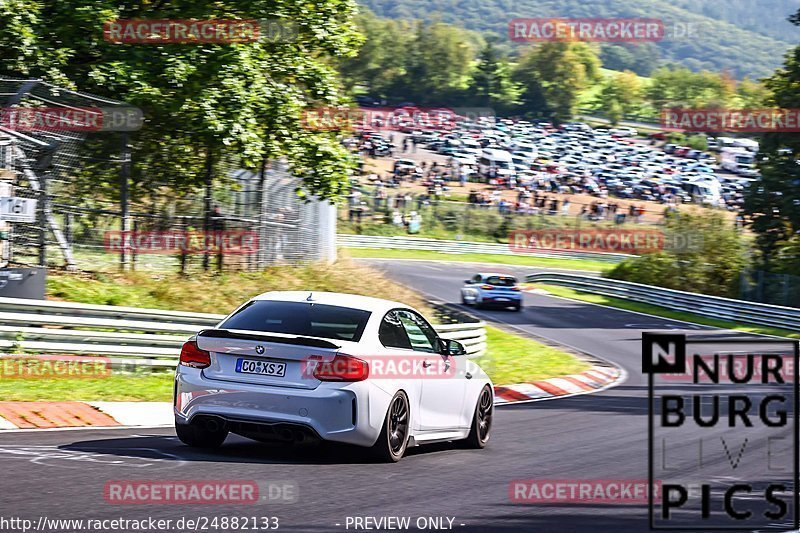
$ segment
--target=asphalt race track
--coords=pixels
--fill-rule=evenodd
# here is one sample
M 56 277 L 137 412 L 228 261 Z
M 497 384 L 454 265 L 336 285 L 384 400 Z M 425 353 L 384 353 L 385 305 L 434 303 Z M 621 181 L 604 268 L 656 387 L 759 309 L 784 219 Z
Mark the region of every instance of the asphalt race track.
M 399 464 L 373 464 L 356 449 L 329 447 L 292 451 L 231 436 L 219 453 L 203 453 L 183 447 L 169 428 L 150 429 L 14 432 L 0 434 L 1 489 L 4 507 L 14 515 L 36 521 L 40 518 L 188 518 L 223 516 L 279 516 L 280 531 L 345 531 L 348 517 L 409 516 L 413 527 L 419 517 L 449 517 L 455 531 L 648 531 L 647 505 L 533 505 L 510 502 L 508 485 L 514 479 L 606 480 L 647 480 L 647 383 L 641 372 L 641 331 L 680 331 L 722 339 L 736 336 L 724 331 L 540 295 L 526 294 L 524 311 L 474 311 L 477 315 L 525 334 L 533 334 L 613 362 L 627 371 L 627 381 L 600 393 L 497 408 L 492 440 L 484 451 L 466 451 L 449 444 L 415 448 Z M 281 481 L 297 484 L 298 502 L 244 505 L 112 505 L 103 498 L 106 482 L 129 479 L 162 480 L 195 479 Z M 474 265 L 430 262 L 366 260 L 402 282 L 440 301 L 457 302 L 462 280 L 483 269 L 522 275 L 536 270 L 529 267 L 478 267 Z M 736 475 L 747 480 L 748 464 L 742 464 Z

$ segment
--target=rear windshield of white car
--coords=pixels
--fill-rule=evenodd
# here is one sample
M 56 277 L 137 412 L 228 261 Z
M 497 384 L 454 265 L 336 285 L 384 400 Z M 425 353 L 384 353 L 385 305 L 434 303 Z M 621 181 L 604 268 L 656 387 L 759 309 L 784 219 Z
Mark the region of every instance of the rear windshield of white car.
M 344 307 L 301 302 L 290 302 L 263 300 L 256 300 L 250 302 L 235 313 L 219 326 L 223 329 L 233 329 L 317 337 L 359 342 L 371 312 L 367 311 Z
M 491 285 L 504 287 L 512 287 L 516 285 L 517 281 L 514 277 L 495 276 L 491 276 L 486 279 L 486 283 Z

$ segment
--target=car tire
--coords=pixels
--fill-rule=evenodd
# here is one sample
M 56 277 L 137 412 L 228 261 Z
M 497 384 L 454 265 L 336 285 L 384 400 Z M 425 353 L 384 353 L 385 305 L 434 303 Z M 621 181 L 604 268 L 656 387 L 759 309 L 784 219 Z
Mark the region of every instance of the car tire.
M 515 312 L 520 312 L 522 308 L 522 304 L 520 303 L 516 303 L 513 308 Z
M 397 462 L 402 458 L 406 451 L 409 438 L 410 418 L 410 412 L 408 398 L 404 392 L 400 391 L 394 395 L 391 401 L 377 442 L 373 445 L 372 450 L 375 457 L 382 462 Z
M 176 433 L 180 441 L 189 446 L 193 447 L 211 449 L 220 447 L 225 440 L 228 434 L 228 430 L 222 429 L 215 431 L 210 430 L 197 424 L 181 424 L 176 421 L 175 426 Z
M 486 384 L 479 395 L 474 412 L 470 432 L 464 443 L 467 448 L 476 449 L 483 449 L 488 442 L 491 435 L 491 431 L 494 405 L 493 404 L 493 394 L 490 385 Z

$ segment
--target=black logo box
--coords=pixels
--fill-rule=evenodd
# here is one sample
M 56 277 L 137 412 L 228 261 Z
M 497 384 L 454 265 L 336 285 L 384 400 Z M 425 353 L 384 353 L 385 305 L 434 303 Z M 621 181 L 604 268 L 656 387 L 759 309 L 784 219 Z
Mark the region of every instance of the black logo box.
M 660 373 L 686 373 L 686 349 L 688 344 L 716 344 L 747 345 L 761 344 L 771 346 L 780 344 L 793 346 L 794 371 L 793 388 L 793 427 L 794 447 L 793 468 L 794 480 L 792 529 L 800 529 L 800 456 L 799 452 L 800 434 L 799 418 L 800 404 L 800 384 L 798 380 L 800 357 L 800 340 L 785 338 L 719 338 L 687 339 L 686 334 L 673 334 L 642 332 L 642 372 L 648 375 L 648 511 L 651 530 L 694 531 L 752 531 L 753 526 L 710 526 L 704 525 L 700 528 L 670 525 L 663 527 L 656 527 L 654 509 L 654 472 L 652 455 L 654 434 L 654 375 Z M 654 362 L 654 356 L 657 352 L 659 358 Z

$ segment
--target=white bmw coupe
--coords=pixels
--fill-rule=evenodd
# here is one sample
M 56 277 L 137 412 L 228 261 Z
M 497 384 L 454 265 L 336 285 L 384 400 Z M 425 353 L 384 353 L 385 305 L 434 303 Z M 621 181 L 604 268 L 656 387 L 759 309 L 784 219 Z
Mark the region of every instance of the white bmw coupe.
M 292 291 L 266 293 L 249 300 L 213 328 L 201 331 L 183 345 L 175 378 L 174 408 L 176 433 L 181 441 L 191 446 L 211 448 L 220 446 L 230 432 L 258 440 L 297 443 L 324 440 L 370 447 L 380 459 L 395 462 L 402 457 L 408 447 L 433 442 L 461 440 L 471 448 L 483 448 L 490 438 L 494 399 L 492 382 L 480 367 L 467 359 L 464 347 L 458 341 L 442 339 L 419 312 L 400 303 L 349 294 Z

